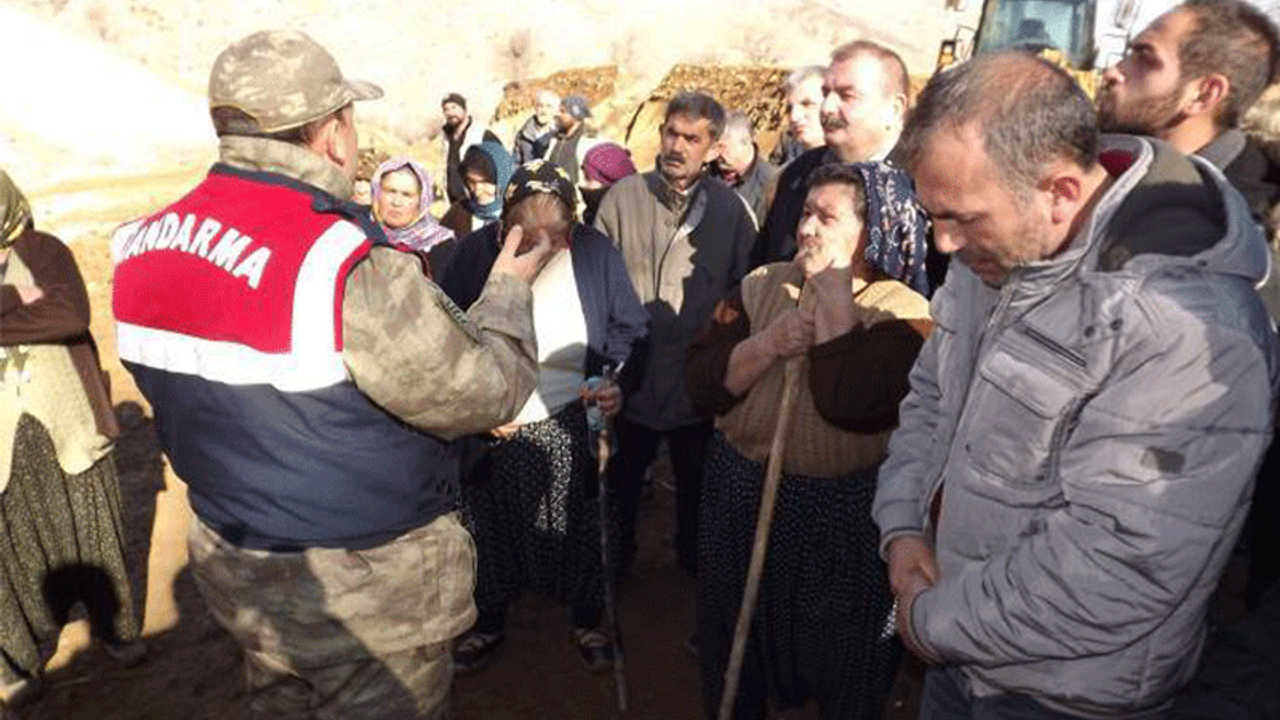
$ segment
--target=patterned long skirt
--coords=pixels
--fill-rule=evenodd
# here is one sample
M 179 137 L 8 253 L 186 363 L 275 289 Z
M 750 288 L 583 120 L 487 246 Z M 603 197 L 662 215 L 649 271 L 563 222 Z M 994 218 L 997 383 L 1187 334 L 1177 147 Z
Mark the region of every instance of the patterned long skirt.
M 87 611 L 93 636 L 113 642 L 135 640 L 141 633 L 124 560 L 125 543 L 120 490 L 112 455 L 105 456 L 83 473 L 68 476 L 59 465 L 52 440 L 43 425 L 29 415 L 22 415 L 17 426 L 10 480 L 0 500 L 0 641 L 0 675 L 7 683 L 38 674 L 52 653 L 61 630 L 78 603 Z
M 585 413 L 580 403 L 573 403 L 552 417 L 523 426 L 514 436 L 495 445 L 480 471 L 463 484 L 464 517 L 477 545 L 477 577 L 475 599 L 482 617 L 504 613 L 508 603 L 526 589 L 558 597 L 576 609 L 599 609 L 603 603 L 603 566 L 600 549 L 597 473 L 589 448 Z
M 763 718 L 766 697 L 781 707 L 798 706 L 810 699 L 818 700 L 823 720 L 879 719 L 902 653 L 898 640 L 881 637 L 893 602 L 884 565 L 878 554 L 878 531 L 869 514 L 875 491 L 875 468 L 838 478 L 810 478 L 785 474 L 780 484 L 755 615 L 746 652 L 735 716 L 739 720 Z M 716 717 L 751 553 L 764 475 L 764 465 L 744 458 L 717 433 L 709 448 L 700 506 L 699 531 L 698 622 L 701 680 L 707 717 Z

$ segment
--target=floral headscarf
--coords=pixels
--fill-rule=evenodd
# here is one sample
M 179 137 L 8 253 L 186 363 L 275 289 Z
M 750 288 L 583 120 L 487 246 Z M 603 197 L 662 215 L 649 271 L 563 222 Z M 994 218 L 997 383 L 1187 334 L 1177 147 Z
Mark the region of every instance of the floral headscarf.
M 516 168 L 509 182 L 504 202 L 507 207 L 513 207 L 522 200 L 534 194 L 551 194 L 556 196 L 562 201 L 569 212 L 571 220 L 576 216 L 577 197 L 575 188 L 566 171 L 557 164 L 543 160 L 534 160 Z
M 32 219 L 30 207 L 26 198 L 3 169 L 0 169 L 0 249 L 6 248 L 15 243 L 21 234 L 28 228 Z
M 417 163 L 406 158 L 395 158 L 384 162 L 377 167 L 370 179 L 374 216 L 383 227 L 390 243 L 412 250 L 426 251 L 437 244 L 453 238 L 453 232 L 439 224 L 429 211 L 430 206 L 434 199 L 430 181 L 424 169 Z M 381 193 L 381 184 L 387 174 L 407 168 L 417 178 L 421 192 L 415 219 L 406 226 L 399 228 L 391 228 L 377 216 L 378 200 Z
M 928 298 L 931 293 L 926 268 L 928 217 L 916 199 L 913 181 L 905 171 L 883 162 L 854 163 L 863 177 L 866 197 L 866 225 L 868 236 L 864 257 L 868 264 L 888 277 L 902 282 Z

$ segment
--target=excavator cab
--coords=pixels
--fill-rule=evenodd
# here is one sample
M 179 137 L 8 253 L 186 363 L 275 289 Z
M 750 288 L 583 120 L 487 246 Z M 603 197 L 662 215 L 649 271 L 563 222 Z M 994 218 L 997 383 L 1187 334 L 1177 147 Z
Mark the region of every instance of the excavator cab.
M 1094 40 L 1095 0 L 984 0 L 977 30 L 970 30 L 972 41 L 963 42 L 960 29 L 954 39 L 943 40 L 936 65 L 938 71 L 978 54 L 1003 50 L 1017 49 L 1032 52 L 1062 67 L 1072 74 L 1091 96 L 1096 85 L 1096 73 L 1091 72 L 1096 52 Z
M 1076 68 L 1090 67 L 1094 57 L 1094 20 L 1095 0 L 984 0 L 977 28 L 959 27 L 954 38 L 943 40 L 938 59 L 937 69 L 942 70 L 954 63 L 966 60 L 978 53 L 1020 48 L 1035 53 L 1062 57 L 1066 65 Z
M 1036 53 L 1058 51 L 1072 68 L 1091 67 L 1093 60 L 1094 0 L 985 0 L 981 20 L 974 40 L 975 52 L 980 53 L 1009 49 L 1021 49 Z

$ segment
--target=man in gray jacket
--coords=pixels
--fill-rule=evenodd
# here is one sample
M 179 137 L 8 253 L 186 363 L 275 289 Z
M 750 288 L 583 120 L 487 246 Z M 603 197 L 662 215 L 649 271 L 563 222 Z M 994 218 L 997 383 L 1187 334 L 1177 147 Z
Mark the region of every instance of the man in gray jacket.
M 1160 141 L 1098 135 L 1091 103 L 1065 73 L 1029 55 L 1005 54 L 978 58 L 930 80 L 903 135 L 903 151 L 922 203 L 933 218 L 939 248 L 959 258 L 933 301 L 936 328 L 920 353 L 880 477 L 874 512 L 898 604 L 895 623 L 907 646 L 931 663 L 922 697 L 921 718 L 1156 718 L 1194 670 L 1204 641 L 1207 603 L 1245 519 L 1254 471 L 1269 440 L 1277 376 L 1277 343 L 1253 285 L 1267 271 L 1266 245 L 1243 199 L 1209 162 L 1185 157 Z

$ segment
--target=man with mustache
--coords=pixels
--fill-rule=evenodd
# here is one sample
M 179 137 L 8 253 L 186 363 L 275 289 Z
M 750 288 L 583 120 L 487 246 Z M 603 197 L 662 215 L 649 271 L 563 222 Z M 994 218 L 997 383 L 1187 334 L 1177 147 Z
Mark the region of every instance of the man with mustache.
M 624 567 L 635 555 L 635 522 L 643 477 L 662 439 L 668 440 L 676 483 L 677 509 L 676 551 L 679 565 L 691 574 L 695 571 L 696 516 L 704 454 L 713 428 L 713 418 L 694 412 L 683 381 L 686 347 L 707 320 L 718 299 L 746 275 L 749 254 L 757 229 L 744 200 L 719 180 L 704 173 L 704 166 L 716 158 L 715 146 L 725 127 L 725 111 L 715 99 L 703 93 L 682 93 L 670 99 L 660 133 L 658 168 L 617 181 L 602 200 L 594 225 L 614 240 L 622 253 L 632 283 L 651 318 L 650 347 L 639 388 L 629 396 L 617 420 L 618 455 L 610 464 L 612 485 L 618 505 Z
M 807 194 L 807 177 L 819 165 L 887 160 L 899 137 L 908 105 L 909 81 L 905 63 L 895 51 L 870 41 L 858 40 L 840 46 L 832 53 L 831 63 L 823 75 L 821 121 L 826 145 L 803 153 L 786 166 L 779 177 L 775 198 L 753 249 L 751 260 L 752 267 L 793 257 L 797 249 L 795 233 Z

